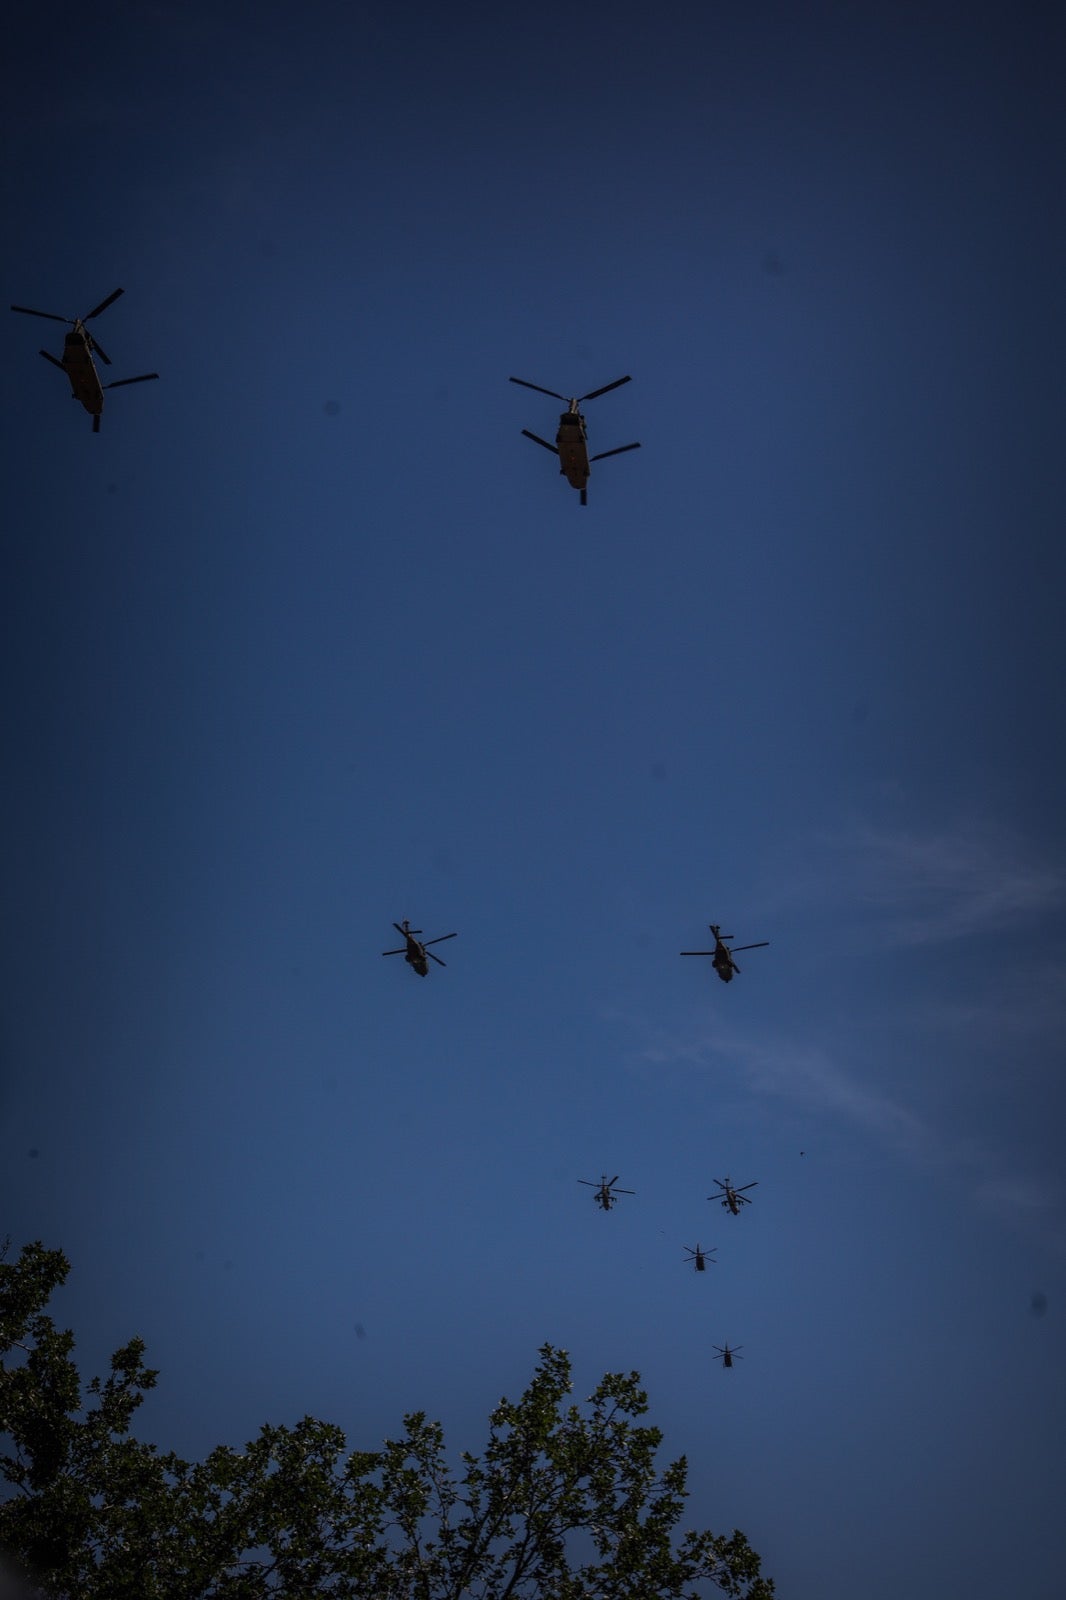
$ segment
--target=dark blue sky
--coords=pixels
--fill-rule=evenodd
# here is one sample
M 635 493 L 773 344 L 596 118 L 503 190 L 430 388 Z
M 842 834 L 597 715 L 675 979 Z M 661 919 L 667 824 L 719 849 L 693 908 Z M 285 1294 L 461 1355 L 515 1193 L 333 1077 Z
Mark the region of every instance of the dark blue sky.
M 1050 8 L 582 6 L 568 11 L 191 5 L 38 9 L 8 25 L 5 300 L 73 316 L 125 287 L 96 325 L 117 377 L 158 369 L 162 381 L 109 394 L 99 437 L 37 348 L 62 349 L 60 326 L 10 315 L 2 394 L 7 459 L 3 586 L 5 899 L 1 1231 L 65 1249 L 75 1268 L 60 1302 L 87 1373 L 136 1332 L 163 1376 L 141 1414 L 144 1435 L 193 1456 L 311 1411 L 370 1448 L 417 1407 L 441 1418 L 454 1448 L 478 1449 L 491 1405 L 522 1388 L 546 1339 L 572 1351 L 580 1396 L 605 1369 L 640 1369 L 669 1450 L 689 1456 L 692 1523 L 748 1532 L 785 1600 L 1057 1598 L 1061 1590 L 1064 1000 L 1062 505 L 1063 36 Z M 587 405 L 591 448 L 644 447 L 594 467 L 587 509 L 520 429 L 552 437 L 559 406 L 507 377 L 581 394 L 626 373 L 634 382 Z M 702 946 L 712 918 L 758 950 L 729 989 L 677 951 Z M 381 955 L 402 917 L 451 940 L 426 982 Z M 605 1217 L 576 1182 L 605 1171 L 638 1192 Z M 725 1174 L 760 1185 L 738 1220 L 704 1198 Z M 719 1254 L 702 1278 L 682 1264 L 697 1240 Z M 726 1339 L 747 1357 L 727 1374 L 710 1357 Z

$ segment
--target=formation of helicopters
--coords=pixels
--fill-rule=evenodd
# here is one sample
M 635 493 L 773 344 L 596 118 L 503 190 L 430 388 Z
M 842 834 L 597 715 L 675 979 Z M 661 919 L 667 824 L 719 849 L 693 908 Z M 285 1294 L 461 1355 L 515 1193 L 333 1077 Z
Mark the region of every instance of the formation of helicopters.
M 408 920 L 392 924 L 405 941 L 403 946 L 381 953 L 386 956 L 401 954 L 417 974 L 428 977 L 430 959 L 443 967 L 447 964 L 428 947 L 458 936 L 455 932 L 426 941 L 420 939 L 422 929 L 412 929 Z M 716 943 L 713 951 L 685 951 L 680 954 L 710 956 L 717 975 L 728 983 L 739 970 L 733 959 L 733 950 L 725 943 L 732 935 L 721 936 L 719 924 L 709 924 Z M 758 1186 L 757 1179 L 737 1187 L 728 1175 L 725 1179 L 713 1179 L 717 1192 L 706 1199 L 717 1200 L 732 1216 L 739 1216 L 743 1206 L 752 1203 L 747 1191 Z M 636 1191 L 618 1187 L 619 1174 L 609 1179 L 604 1172 L 599 1181 L 579 1179 L 577 1183 L 594 1189 L 593 1203 L 605 1212 L 611 1212 L 621 1195 L 635 1195 Z M 685 1246 L 686 1263 L 690 1262 L 696 1272 L 705 1272 L 708 1264 L 715 1265 L 716 1248 L 706 1249 L 698 1241 L 695 1247 Z M 725 1369 L 731 1369 L 739 1346 L 731 1349 L 728 1343 L 723 1347 L 713 1346 Z M 762 941 L 739 949 L 762 948 L 770 941 Z
M 594 1203 L 607 1213 L 613 1208 L 619 1195 L 634 1195 L 635 1191 L 619 1188 L 617 1174 L 609 1180 L 604 1173 L 598 1184 L 592 1180 L 578 1179 L 579 1184 L 594 1188 Z M 736 1188 L 728 1177 L 724 1180 L 714 1179 L 720 1193 L 707 1197 L 711 1200 L 720 1199 L 723 1206 L 735 1216 L 739 1215 L 741 1206 L 751 1203 L 744 1191 L 757 1186 L 757 1181 Z M 685 1264 L 691 1264 L 697 1273 L 705 1272 L 708 1265 L 716 1265 L 717 1247 L 706 1249 L 698 1241 L 695 1247 L 685 1245 Z M 712 1346 L 717 1353 L 715 1359 L 722 1359 L 723 1369 L 731 1369 L 740 1346 L 730 1347 L 727 1342 L 724 1347 Z
M 13 304 L 10 310 L 64 323 L 68 327 L 61 359 L 43 349 L 38 353 L 67 376 L 72 395 L 92 417 L 92 433 L 99 433 L 106 390 L 158 379 L 156 371 L 103 384 L 97 371 L 96 358 L 109 367 L 111 360 L 87 325 L 102 314 L 125 293 L 120 286 L 83 316 L 71 317 Z M 567 408 L 560 416 L 554 445 L 526 428 L 523 435 L 558 456 L 561 473 L 579 494 L 581 506 L 587 505 L 587 487 L 594 462 L 641 448 L 639 441 L 589 455 L 587 425 L 579 406 L 631 382 L 629 374 L 575 399 L 513 376 L 509 381 L 563 401 Z M 445 968 L 446 964 L 430 947 L 458 936 L 454 932 L 425 941 L 406 919 L 393 925 L 404 941 L 402 946 L 381 953 L 387 956 L 400 954 L 418 976 L 428 977 L 430 960 Z M 682 951 L 682 955 L 710 956 L 716 974 L 727 983 L 740 971 L 728 942 L 733 936 L 721 934 L 719 925 L 709 925 L 715 942 L 713 951 Z M 635 1191 L 618 1188 L 618 1174 L 609 1180 L 604 1173 L 599 1181 L 577 1180 L 583 1185 L 594 1188 L 594 1204 L 608 1213 L 623 1195 L 635 1195 Z M 736 1188 L 728 1178 L 715 1181 L 722 1206 L 738 1216 L 742 1205 L 750 1203 L 744 1191 L 756 1186 L 755 1182 Z M 697 1245 L 683 1247 L 696 1272 L 704 1272 L 717 1251 Z M 724 1368 L 731 1368 L 740 1347 L 731 1347 L 713 1347 Z M 737 947 L 741 950 L 764 947 L 769 941 Z
M 428 941 L 420 943 L 416 937 L 422 930 L 411 930 L 406 918 L 402 924 L 393 922 L 393 926 L 406 940 L 405 946 L 394 950 L 383 952 L 383 955 L 404 954 L 407 961 L 422 976 L 428 975 L 427 946 L 458 936 L 453 933 Z M 725 941 L 733 936 L 721 936 L 719 925 L 710 924 L 710 929 L 715 939 L 714 951 L 681 951 L 681 956 L 711 956 L 713 968 L 724 982 L 728 982 L 741 971 L 733 959 L 734 951 L 729 948 Z M 761 941 L 757 943 L 735 947 L 740 950 L 767 947 L 771 941 Z M 438 962 L 442 967 L 446 965 L 439 957 L 431 954 L 430 958 Z
M 86 325 L 113 304 L 125 291 L 119 287 L 83 317 L 69 318 L 35 309 L 12 305 L 13 311 L 62 322 L 71 326 L 66 336 L 62 359 L 58 359 L 42 348 L 38 354 L 65 373 L 71 385 L 72 397 L 80 401 L 93 420 L 92 432 L 100 432 L 100 420 L 104 407 L 104 390 L 157 379 L 160 375 L 155 372 L 102 384 L 93 358 L 98 356 L 105 365 L 111 366 L 110 359 Z

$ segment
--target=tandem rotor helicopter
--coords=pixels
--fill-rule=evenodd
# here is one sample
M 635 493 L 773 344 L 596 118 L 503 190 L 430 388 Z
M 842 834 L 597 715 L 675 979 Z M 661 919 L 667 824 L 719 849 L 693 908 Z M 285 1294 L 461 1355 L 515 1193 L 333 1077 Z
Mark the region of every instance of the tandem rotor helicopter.
M 405 946 L 381 953 L 384 955 L 403 954 L 406 961 L 418 975 L 425 977 L 429 974 L 428 960 L 432 959 L 445 968 L 446 964 L 427 947 L 457 936 L 454 932 L 422 943 L 416 936 L 423 931 L 411 929 L 407 918 L 401 924 L 392 924 L 405 940 Z
M 684 956 L 711 956 L 712 965 L 718 976 L 724 982 L 730 982 L 734 974 L 739 974 L 740 969 L 733 959 L 733 951 L 725 942 L 735 936 L 729 935 L 723 937 L 720 933 L 720 925 L 710 924 L 710 929 L 715 941 L 714 951 L 683 951 L 679 953 Z M 737 951 L 769 946 L 770 941 L 762 941 L 746 946 L 736 947 Z
M 636 1191 L 615 1188 L 618 1178 L 618 1174 L 608 1182 L 606 1175 L 602 1175 L 599 1185 L 589 1180 L 577 1180 L 582 1184 L 593 1187 L 597 1191 L 594 1197 L 594 1202 L 604 1210 L 608 1212 L 617 1202 L 617 1195 L 622 1194 L 634 1195 Z
M 733 1216 L 739 1215 L 741 1205 L 753 1203 L 747 1196 L 745 1191 L 758 1185 L 757 1180 L 738 1188 L 732 1185 L 731 1180 L 728 1176 L 725 1180 L 713 1179 L 721 1193 L 711 1196 L 707 1196 L 707 1200 L 720 1200 L 722 1207 L 729 1210 Z
M 125 292 L 120 287 L 85 316 L 72 319 L 12 304 L 13 311 L 68 323 L 72 330 L 66 334 L 63 358 L 59 360 L 43 349 L 38 353 L 65 373 L 71 385 L 72 397 L 80 401 L 93 418 L 93 433 L 100 432 L 100 419 L 104 406 L 104 390 L 159 378 L 159 374 L 154 372 L 101 385 L 93 357 L 98 356 L 107 365 L 111 365 L 110 359 L 86 326 L 87 322 L 98 316 Z
M 580 504 L 587 505 L 587 485 L 590 475 L 590 462 L 599 460 L 641 447 L 639 442 L 599 453 L 590 457 L 587 448 L 587 432 L 585 420 L 578 408 L 583 402 L 600 396 L 631 381 L 629 375 L 577 398 L 569 398 L 556 392 L 514 377 L 508 381 L 565 401 L 569 409 L 560 416 L 555 446 L 524 428 L 522 434 L 559 456 L 560 461 L 560 473 L 566 476 L 571 486 L 580 491 Z

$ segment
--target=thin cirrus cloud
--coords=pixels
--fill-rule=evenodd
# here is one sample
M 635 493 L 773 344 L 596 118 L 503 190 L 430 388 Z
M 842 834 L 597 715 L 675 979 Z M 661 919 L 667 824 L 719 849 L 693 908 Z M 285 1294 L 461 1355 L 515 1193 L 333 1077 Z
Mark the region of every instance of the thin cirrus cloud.
M 722 1027 L 706 1024 L 690 1037 L 655 1033 L 637 1053 L 638 1060 L 660 1067 L 673 1064 L 720 1069 L 723 1057 L 739 1069 L 743 1085 L 756 1097 L 786 1100 L 806 1112 L 835 1117 L 915 1168 L 930 1172 L 950 1168 L 973 1181 L 972 1196 L 978 1207 L 1024 1227 L 1041 1218 L 1051 1229 L 1057 1246 L 1066 1251 L 1066 1233 L 1056 1223 L 1060 1198 L 1054 1185 L 1015 1174 L 981 1141 L 944 1133 L 918 1114 L 840 1065 L 826 1049 L 769 1035 L 743 1039 Z
M 1062 904 L 1065 879 L 1062 869 L 1033 858 L 1015 838 L 989 825 L 966 823 L 936 831 L 859 825 L 834 841 L 834 852 L 843 866 L 846 890 L 853 899 L 882 915 L 889 941 L 907 946 L 946 941 L 982 934 L 1054 910 Z
M 743 1039 L 716 1025 L 705 1025 L 691 1039 L 659 1034 L 638 1051 L 638 1059 L 659 1066 L 686 1063 L 697 1067 L 720 1065 L 723 1056 L 740 1069 L 747 1088 L 757 1095 L 786 1099 L 802 1109 L 833 1113 L 873 1134 L 885 1145 L 921 1163 L 932 1165 L 942 1160 L 941 1141 L 919 1116 L 881 1091 L 864 1084 L 840 1067 L 823 1048 L 767 1036 Z

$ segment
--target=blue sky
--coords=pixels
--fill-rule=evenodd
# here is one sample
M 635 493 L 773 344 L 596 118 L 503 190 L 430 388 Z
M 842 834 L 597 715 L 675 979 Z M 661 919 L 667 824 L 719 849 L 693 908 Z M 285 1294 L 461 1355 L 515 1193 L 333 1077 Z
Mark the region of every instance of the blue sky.
M 37 348 L 61 349 L 59 325 L 11 316 L 1 395 L 8 457 L 3 616 L 6 863 L 2 1115 L 5 1232 L 65 1249 L 75 1268 L 60 1302 L 88 1373 L 136 1331 L 163 1377 L 141 1413 L 145 1436 L 193 1456 L 311 1411 L 370 1447 L 418 1407 L 443 1420 L 453 1447 L 477 1449 L 494 1401 L 521 1390 L 546 1339 L 572 1351 L 580 1395 L 607 1369 L 641 1370 L 669 1451 L 689 1456 L 692 1523 L 746 1531 L 789 1600 L 1059 1594 L 1066 1240 L 1061 1153 L 1066 881 L 1063 862 L 1062 29 L 1047 9 L 583 6 L 579 12 L 296 9 L 192 4 L 37 11 L 11 25 L 6 113 L 7 301 L 73 316 L 125 286 L 97 326 L 118 377 L 158 369 L 162 381 L 109 394 L 99 437 Z M 592 450 L 641 439 L 642 450 L 594 466 L 587 509 L 520 429 L 553 436 L 559 405 L 506 379 L 582 394 L 629 372 L 634 382 L 586 407 Z M 711 919 L 760 949 L 728 990 L 678 950 L 702 947 Z M 381 955 L 401 918 L 453 939 L 426 982 Z M 605 1217 L 576 1182 L 606 1172 L 637 1192 Z M 738 1220 L 705 1200 L 724 1174 L 760 1185 Z M 682 1261 L 697 1240 L 719 1257 L 699 1278 Z M 747 1358 L 726 1374 L 710 1358 L 727 1339 Z

